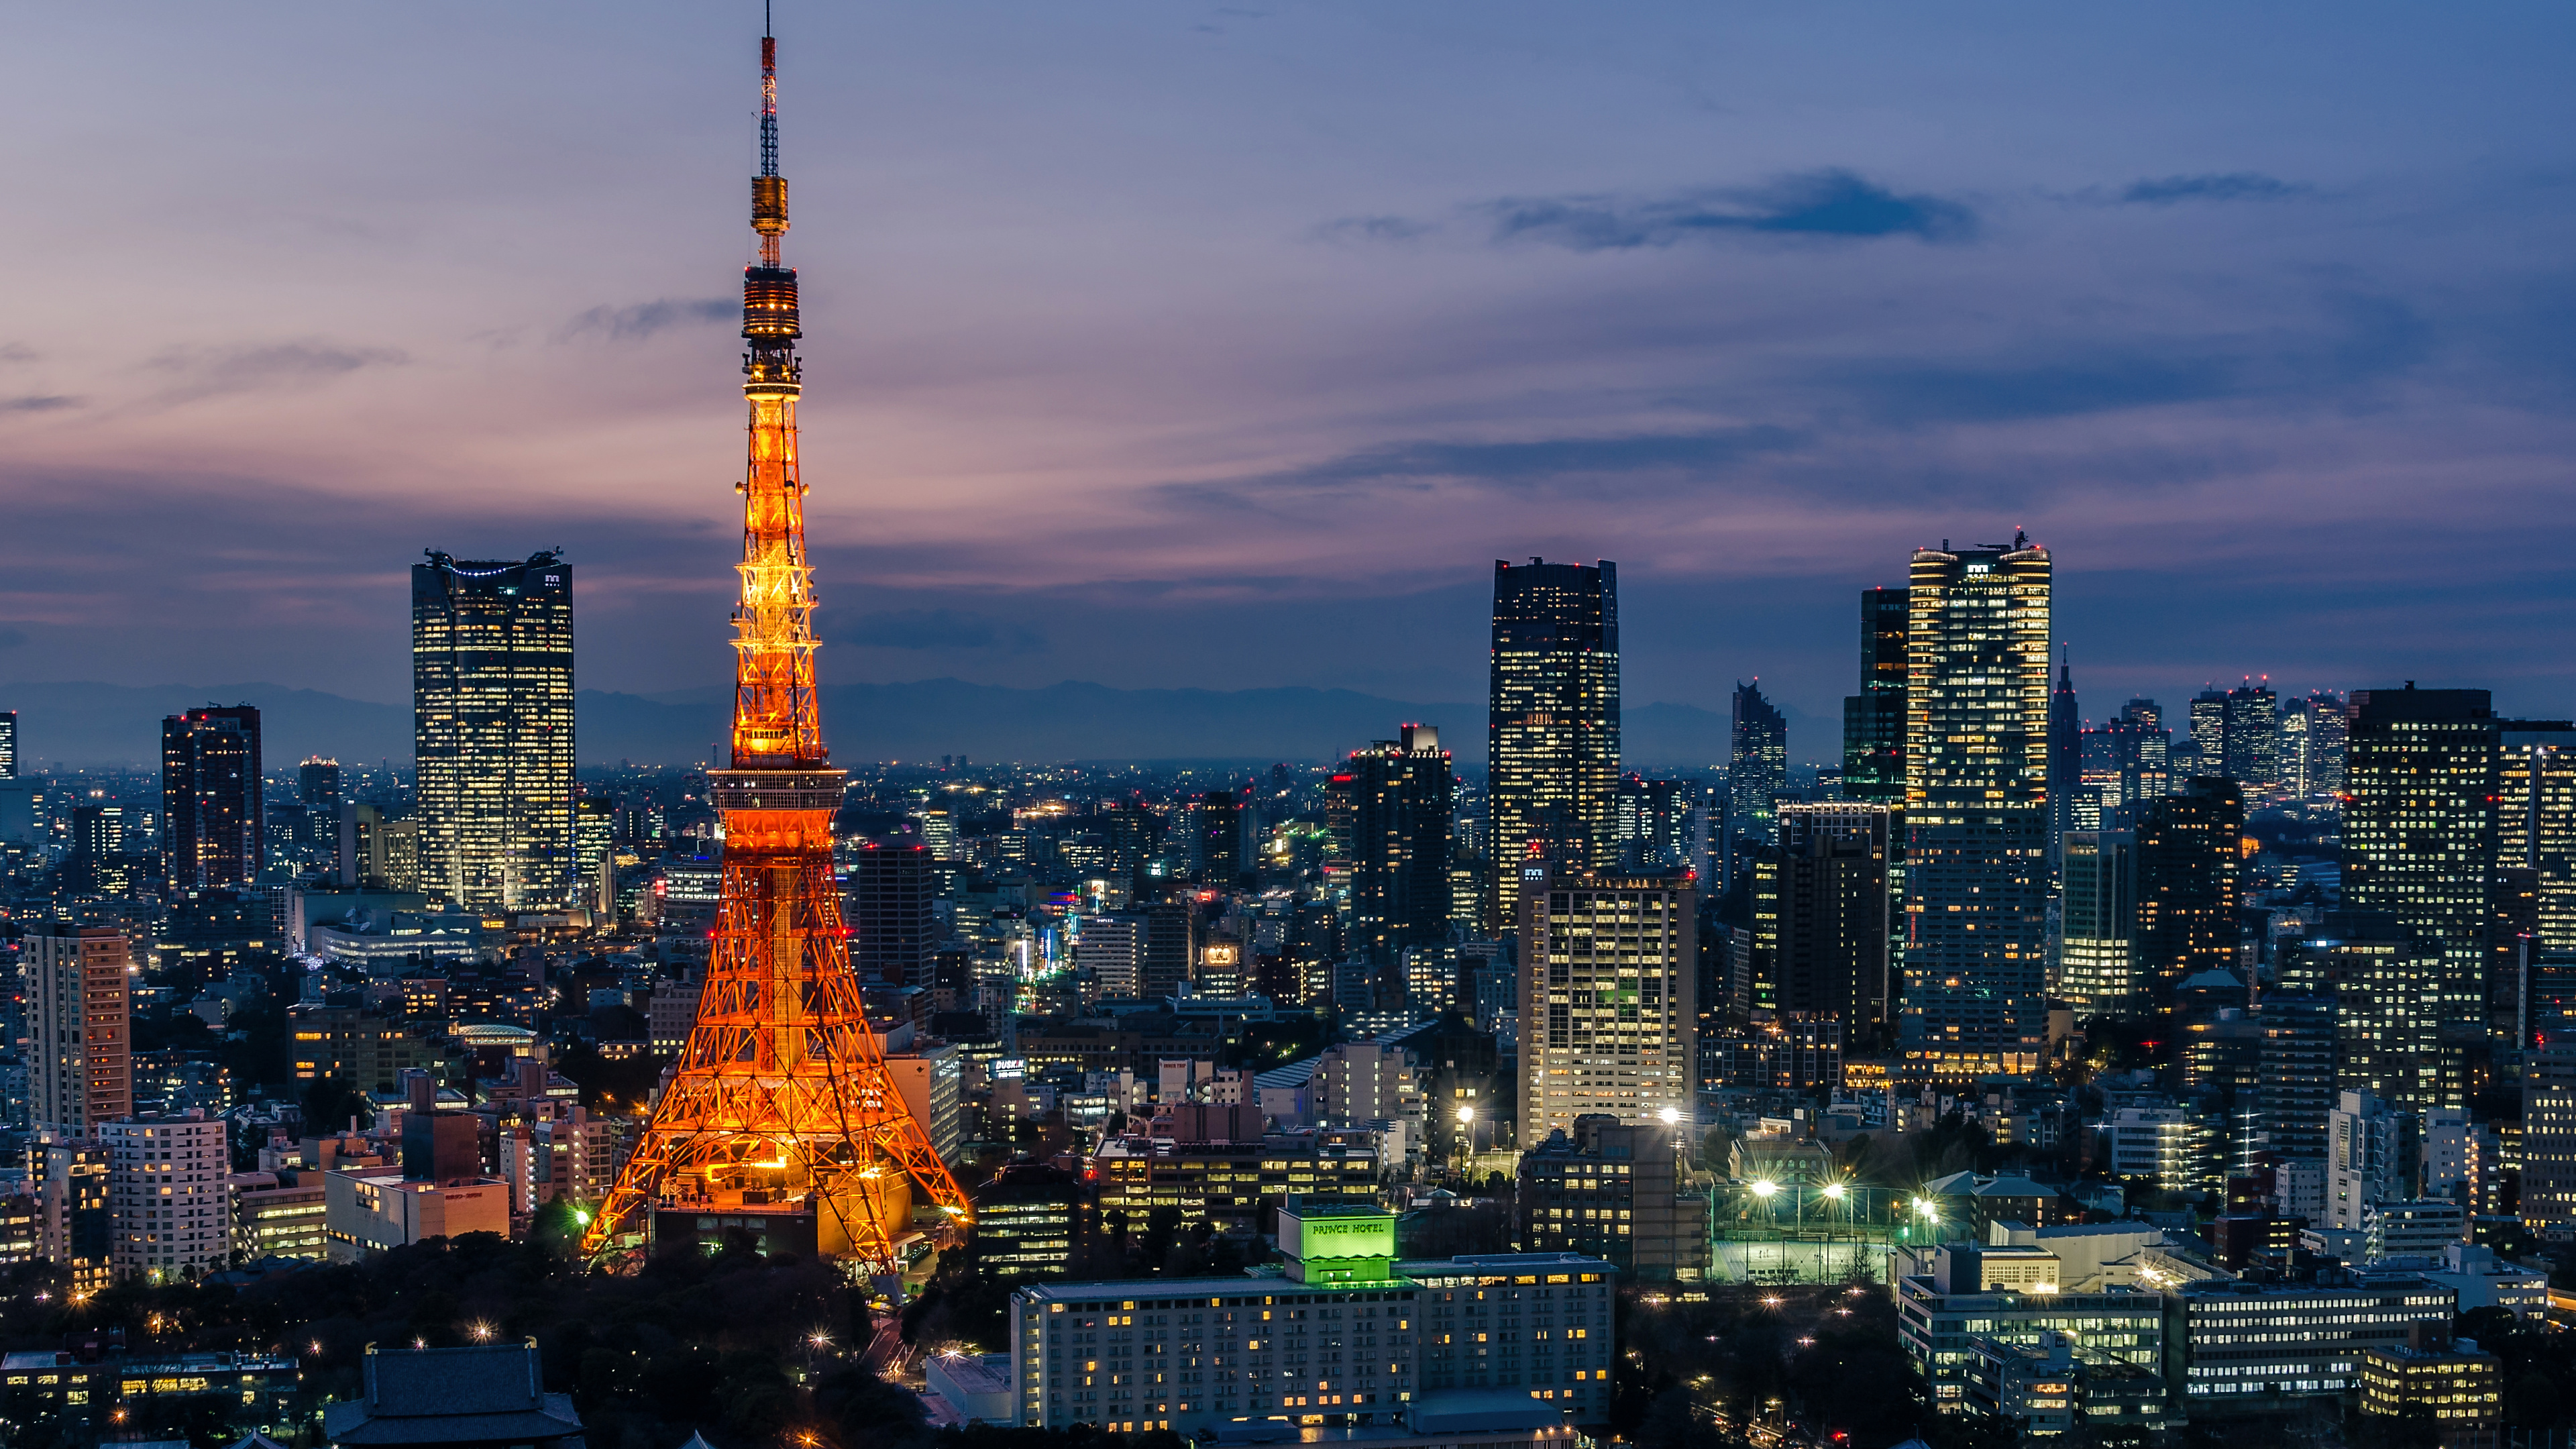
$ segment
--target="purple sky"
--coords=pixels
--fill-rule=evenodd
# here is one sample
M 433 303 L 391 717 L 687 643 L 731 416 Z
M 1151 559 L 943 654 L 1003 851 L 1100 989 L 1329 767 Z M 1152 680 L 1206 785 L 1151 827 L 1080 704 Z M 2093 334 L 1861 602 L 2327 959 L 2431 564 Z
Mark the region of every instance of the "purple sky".
M 2258 672 L 2284 687 L 2477 683 L 2521 714 L 2576 710 L 2569 637 L 2576 452 L 2576 18 L 2560 7 L 2166 6 L 2125 14 L 1993 6 L 846 6 L 781 8 L 783 148 L 809 332 L 805 446 L 831 678 L 1197 686 L 1336 685 L 1422 700 L 1479 698 L 1491 559 L 1615 557 L 1626 585 L 1627 698 L 1718 707 L 1745 675 L 1822 721 L 1855 684 L 1855 589 L 1899 580 L 1911 545 L 2031 534 L 2052 547 L 2086 713 Z M 279 682 L 392 702 L 408 690 L 404 571 L 425 545 L 480 557 L 562 546 L 577 567 L 584 686 L 654 692 L 721 679 L 741 414 L 729 298 L 750 250 L 756 5 L 61 6 L 13 12 L 0 51 L 0 147 L 15 194 L 0 216 L 0 681 Z

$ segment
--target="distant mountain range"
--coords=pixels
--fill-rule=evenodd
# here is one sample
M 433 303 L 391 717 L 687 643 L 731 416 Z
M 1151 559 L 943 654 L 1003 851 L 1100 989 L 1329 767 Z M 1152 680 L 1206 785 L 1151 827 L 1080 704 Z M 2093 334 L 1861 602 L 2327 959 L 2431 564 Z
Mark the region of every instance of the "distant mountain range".
M 1482 767 L 1486 741 L 1482 705 L 1399 701 L 1350 691 L 1305 688 L 1125 690 L 1076 681 L 1025 689 L 938 679 L 905 683 L 832 685 L 823 690 L 825 733 L 842 761 L 914 760 L 961 753 L 977 760 L 1320 760 L 1393 735 L 1402 721 L 1436 724 L 1462 764 Z M 209 704 L 255 704 L 263 710 L 264 754 L 271 767 L 319 753 L 349 762 L 409 759 L 411 709 L 265 683 L 139 687 L 76 683 L 0 684 L 0 709 L 19 712 L 23 756 L 34 762 L 93 765 L 140 764 L 159 759 L 158 721 L 168 713 Z M 720 687 L 651 696 L 584 690 L 576 696 L 578 755 L 583 764 L 691 764 L 704 761 L 727 727 L 731 691 Z M 1725 716 L 1694 706 L 1656 702 L 1625 711 L 1623 753 L 1634 768 L 1722 763 L 1728 738 Z

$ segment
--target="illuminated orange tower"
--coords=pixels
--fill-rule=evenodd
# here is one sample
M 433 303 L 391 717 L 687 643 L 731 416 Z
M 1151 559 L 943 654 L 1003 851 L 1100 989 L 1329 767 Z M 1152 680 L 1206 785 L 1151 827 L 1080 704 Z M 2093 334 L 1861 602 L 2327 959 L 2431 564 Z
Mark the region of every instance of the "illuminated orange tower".
M 720 1213 L 737 1222 L 770 1224 L 799 1239 L 810 1214 L 816 1249 L 894 1273 L 898 1241 L 910 1231 L 914 1183 L 948 1216 L 943 1235 L 971 1222 L 971 1208 L 897 1091 L 863 1012 L 833 871 L 831 826 L 845 777 L 826 763 L 815 685 L 811 579 L 804 535 L 795 410 L 801 389 L 796 272 L 780 265 L 780 237 L 788 229 L 787 182 L 777 172 L 774 40 L 762 38 L 761 173 L 752 180 L 752 224 L 760 239 L 760 261 L 745 270 L 743 327 L 749 443 L 737 632 L 737 691 L 729 769 L 708 772 L 711 792 L 725 824 L 721 908 L 696 1023 L 641 1140 L 583 1238 L 586 1254 L 638 1239 L 641 1212 Z

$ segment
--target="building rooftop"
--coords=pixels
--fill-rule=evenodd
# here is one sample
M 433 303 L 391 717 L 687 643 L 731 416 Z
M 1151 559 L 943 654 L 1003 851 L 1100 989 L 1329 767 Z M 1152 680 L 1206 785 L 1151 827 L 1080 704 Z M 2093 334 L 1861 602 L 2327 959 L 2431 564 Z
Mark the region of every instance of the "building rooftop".
M 579 1435 L 582 1427 L 569 1395 L 544 1393 L 538 1349 L 532 1339 L 521 1345 L 490 1345 L 386 1352 L 370 1348 L 364 1359 L 362 1398 L 329 1403 L 324 1411 L 326 1433 L 337 1446 L 485 1443 L 539 1444 Z

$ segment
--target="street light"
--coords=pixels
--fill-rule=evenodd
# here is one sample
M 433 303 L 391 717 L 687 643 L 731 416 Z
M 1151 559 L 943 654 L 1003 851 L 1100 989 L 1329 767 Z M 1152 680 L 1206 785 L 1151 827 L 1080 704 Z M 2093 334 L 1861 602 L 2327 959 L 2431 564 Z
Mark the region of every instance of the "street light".
M 1766 1180 L 1758 1180 L 1751 1184 L 1751 1190 L 1757 1197 L 1768 1199 L 1777 1193 L 1779 1187 L 1776 1183 Z
M 1670 1125 L 1677 1123 L 1680 1117 L 1678 1109 L 1672 1106 L 1665 1106 L 1659 1113 L 1660 1118 L 1665 1124 Z
M 1823 1193 L 1827 1198 L 1838 1202 L 1846 1196 L 1847 1189 L 1844 1184 L 1838 1182 L 1828 1184 L 1823 1188 Z

